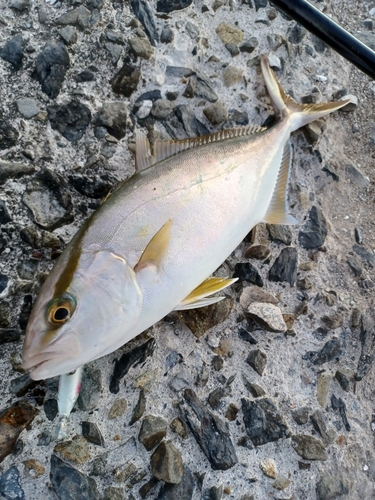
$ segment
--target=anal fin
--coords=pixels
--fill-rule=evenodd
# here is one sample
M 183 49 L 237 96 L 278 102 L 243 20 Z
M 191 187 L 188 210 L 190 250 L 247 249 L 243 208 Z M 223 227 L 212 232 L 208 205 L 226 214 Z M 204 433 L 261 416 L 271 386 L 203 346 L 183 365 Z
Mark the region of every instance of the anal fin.
M 226 288 L 238 280 L 238 278 L 233 278 L 209 277 L 190 293 L 179 305 L 174 308 L 174 310 L 184 310 L 207 306 L 223 300 L 226 297 L 208 297 L 211 295 Z
M 287 193 L 289 181 L 289 176 L 292 159 L 292 154 L 290 141 L 288 141 L 284 148 L 279 169 L 279 173 L 271 201 L 268 209 L 263 221 L 270 224 L 276 224 L 291 225 L 298 224 L 298 222 L 293 216 L 289 214 L 287 200 Z

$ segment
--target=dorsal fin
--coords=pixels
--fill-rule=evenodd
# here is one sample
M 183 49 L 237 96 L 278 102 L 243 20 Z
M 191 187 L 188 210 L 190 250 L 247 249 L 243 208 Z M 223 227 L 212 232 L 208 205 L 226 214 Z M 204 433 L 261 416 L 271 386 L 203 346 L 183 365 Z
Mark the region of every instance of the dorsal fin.
M 275 187 L 271 201 L 265 217 L 264 218 L 264 222 L 271 224 L 281 224 L 288 225 L 297 224 L 298 222 L 295 218 L 288 213 L 287 194 L 289 180 L 289 176 L 292 158 L 292 153 L 290 141 L 288 141 L 284 148 L 279 169 L 279 172 Z
M 145 134 L 136 129 L 136 167 L 138 172 L 182 151 L 215 142 L 230 138 L 246 136 L 259 133 L 267 129 L 259 125 L 249 125 L 232 129 L 226 129 L 210 134 L 198 137 L 181 140 L 155 140 L 153 156 L 151 153 L 149 142 Z

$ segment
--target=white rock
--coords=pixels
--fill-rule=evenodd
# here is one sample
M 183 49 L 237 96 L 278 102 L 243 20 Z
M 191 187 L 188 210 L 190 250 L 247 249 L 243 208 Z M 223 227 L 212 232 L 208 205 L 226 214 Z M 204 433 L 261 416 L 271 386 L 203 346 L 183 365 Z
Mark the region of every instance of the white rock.
M 143 119 L 147 117 L 150 113 L 153 103 L 151 100 L 147 100 L 143 101 L 141 106 L 138 110 L 136 114 L 137 114 L 138 118 Z

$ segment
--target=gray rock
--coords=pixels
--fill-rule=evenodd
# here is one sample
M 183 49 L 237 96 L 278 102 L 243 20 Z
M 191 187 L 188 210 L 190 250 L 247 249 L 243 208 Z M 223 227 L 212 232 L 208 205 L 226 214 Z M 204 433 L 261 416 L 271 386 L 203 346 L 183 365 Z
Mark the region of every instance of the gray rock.
M 333 429 L 328 429 L 326 424 L 322 412 L 319 410 L 315 410 L 310 417 L 312 423 L 315 429 L 320 435 L 322 437 L 323 441 L 327 446 L 333 442 L 336 436 L 335 431 L 334 433 Z
M 199 28 L 194 24 L 189 21 L 187 21 L 186 24 L 186 30 L 191 39 L 193 39 L 193 40 L 197 38 L 199 34 Z
M 321 319 L 324 324 L 326 328 L 333 330 L 339 328 L 343 325 L 343 321 L 344 319 L 341 313 L 334 313 L 330 315 L 324 315 Z
M 87 421 L 82 421 L 82 435 L 89 441 L 95 444 L 103 447 L 105 446 L 105 442 L 100 430 L 96 423 Z
M 97 458 L 93 462 L 93 469 L 92 474 L 99 476 L 105 476 L 108 474 L 108 470 L 113 470 L 122 467 L 136 456 L 137 452 L 137 447 L 135 438 L 131 436 L 124 444 L 117 447 L 104 453 Z
M 240 282 L 246 281 L 255 285 L 259 287 L 263 287 L 264 283 L 257 269 L 250 263 L 245 262 L 243 263 L 237 263 L 235 266 L 235 271 L 233 275 L 234 278 L 238 278 Z
M 252 350 L 247 357 L 245 361 L 246 361 L 261 377 L 263 373 L 267 362 L 267 357 L 265 353 L 258 349 L 256 350 Z
M 114 65 L 116 65 L 119 60 L 123 50 L 121 46 L 117 44 L 109 42 L 105 42 L 104 45 L 110 56 L 111 60 Z
M 223 73 L 223 77 L 224 85 L 227 87 L 231 87 L 238 83 L 242 81 L 243 75 L 243 70 L 240 68 L 233 66 L 229 65 L 224 69 Z
M 350 493 L 349 486 L 349 482 L 347 478 L 343 476 L 343 474 L 337 471 L 334 473 L 326 472 L 322 474 L 316 486 L 316 490 L 317 500 L 333 500 L 342 495 L 346 495 Z
M 298 262 L 298 256 L 297 249 L 293 247 L 287 247 L 282 250 L 279 255 L 274 262 L 269 272 L 269 280 L 277 282 L 287 282 L 293 287 L 296 279 Z
M 243 377 L 243 381 L 246 388 L 251 394 L 254 398 L 256 398 L 261 397 L 266 395 L 266 391 L 260 386 L 254 382 L 250 382 L 244 375 Z
M 25 494 L 21 486 L 20 481 L 20 475 L 17 467 L 13 466 L 10 468 L 0 476 L 0 494 L 7 500 L 26 500 Z
M 45 414 L 48 420 L 53 421 L 57 415 L 58 411 L 58 409 L 57 400 L 52 398 L 45 400 L 45 401 L 43 406 Z
M 354 256 L 349 256 L 347 260 L 348 263 L 354 274 L 354 275 L 358 277 L 362 275 L 363 271 L 363 268 L 359 260 Z
M 302 247 L 306 249 L 310 249 L 317 248 L 323 245 L 325 241 L 326 237 L 328 233 L 326 220 L 324 215 L 320 208 L 313 206 L 310 211 L 308 220 L 301 229 L 298 236 L 299 242 Z
M 139 441 L 143 444 L 148 452 L 152 449 L 158 444 L 159 444 L 166 435 L 167 431 L 167 422 L 163 418 L 151 415 L 148 415 L 143 419 L 141 428 L 138 437 Z
M 30 227 L 26 227 L 22 229 L 21 228 L 20 235 L 21 239 L 31 247 L 35 249 L 40 247 L 42 239 L 41 238 L 41 234 L 37 230 L 35 227 L 31 226 Z
M 141 390 L 139 394 L 139 398 L 137 403 L 133 411 L 131 419 L 129 423 L 130 427 L 132 425 L 142 417 L 144 413 L 146 406 L 146 401 L 145 394 L 143 390 Z
M 334 336 L 333 338 L 326 342 L 320 351 L 316 352 L 312 352 L 308 358 L 306 355 L 305 359 L 312 359 L 314 364 L 319 366 L 327 362 L 329 362 L 336 358 L 337 358 L 341 355 L 342 345 L 340 339 Z
M 100 495 L 95 482 L 91 477 L 85 475 L 76 469 L 67 464 L 55 455 L 52 455 L 51 460 L 50 479 L 54 491 L 59 499 L 60 500 L 76 500 L 80 499 L 85 500 L 100 500 Z
M 360 188 L 365 188 L 369 186 L 370 182 L 368 178 L 364 176 L 360 170 L 352 164 L 347 164 L 345 167 L 347 177 L 355 184 Z
M 210 412 L 191 389 L 184 390 L 184 400 L 179 403 L 182 418 L 192 432 L 197 442 L 208 459 L 211 465 L 214 470 L 226 470 L 234 466 L 238 461 L 234 447 L 230 437 L 229 430 L 227 424 Z
M 292 437 L 292 446 L 299 456 L 306 460 L 319 460 L 323 461 L 327 460 L 327 453 L 325 448 L 321 441 L 309 435 L 296 435 Z
M 183 104 L 176 107 L 175 112 L 176 117 L 182 125 L 188 137 L 190 138 L 209 134 L 210 132 L 206 126 L 196 118 L 192 109 L 188 106 Z
M 203 110 L 203 112 L 206 117 L 210 122 L 211 124 L 216 125 L 217 125 L 226 121 L 228 117 L 228 112 L 226 108 L 224 106 L 221 101 L 217 101 L 216 103 L 210 105 Z
M 56 19 L 55 23 L 59 25 L 65 25 L 63 26 L 70 25 L 75 26 L 82 31 L 83 31 L 90 26 L 91 14 L 90 10 L 88 10 L 85 6 L 81 5 L 80 6 L 62 15 Z
M 199 338 L 208 330 L 214 326 L 220 324 L 228 317 L 233 306 L 233 299 L 230 297 L 226 297 L 226 299 L 204 308 L 199 308 L 178 312 L 179 316 L 196 337 Z
M 42 91 L 46 93 L 51 99 L 55 99 L 61 90 L 65 75 L 70 66 L 70 62 L 69 55 L 63 43 L 52 40 L 48 42 L 37 56 L 35 70 L 35 75 L 42 87 Z
M 169 13 L 173 11 L 180 10 L 184 9 L 191 5 L 192 1 L 193 0 L 158 0 L 156 10 L 157 8 L 157 12 L 164 13 Z
M 365 247 L 356 243 L 355 243 L 352 248 L 355 253 L 360 256 L 363 261 L 364 261 L 371 266 L 369 267 L 374 267 L 375 265 L 375 254 L 366 249 Z
M 19 137 L 19 133 L 16 128 L 12 126 L 9 122 L 3 120 L 0 124 L 0 150 L 5 150 L 10 148 L 16 145 Z M 0 180 L 2 175 L 1 169 L 3 171 L 3 165 L 9 165 L 9 162 L 0 162 Z M 31 168 L 33 167 L 28 167 Z
M 188 467 L 185 464 L 182 479 L 180 483 L 176 485 L 165 483 L 162 487 L 156 500 L 192 500 L 194 492 L 196 482 L 193 475 Z
M 162 441 L 151 456 L 151 470 L 153 475 L 158 479 L 171 484 L 177 484 L 181 483 L 184 469 L 181 455 L 178 449 L 169 441 Z
M 218 387 L 213 390 L 208 396 L 208 402 L 210 405 L 212 409 L 217 409 L 221 406 L 222 400 L 222 398 L 230 394 L 231 392 L 230 387 L 226 386 L 227 387 Z
M 112 43 L 120 45 L 124 45 L 125 43 L 123 35 L 119 32 L 112 29 L 108 29 L 105 34 L 107 40 Z
M 159 39 L 158 33 L 156 27 L 153 13 L 151 8 L 149 4 L 146 0 L 131 0 L 130 4 L 132 8 L 135 15 L 141 23 L 147 35 L 150 40 L 151 44 L 155 46 Z
M 25 97 L 23 98 L 19 98 L 16 102 L 19 113 L 24 117 L 28 119 L 29 119 L 37 115 L 40 111 L 34 99 L 33 99 Z
M 151 44 L 147 38 L 135 37 L 137 38 L 132 38 L 128 40 L 130 47 L 131 50 L 135 57 L 139 57 L 147 60 L 150 59 L 153 54 L 153 49 Z
M 262 302 L 276 305 L 279 301 L 275 297 L 269 293 L 256 286 L 250 286 L 248 287 L 244 287 L 240 297 L 240 303 L 242 307 L 246 310 L 250 306 L 252 302 Z
M 250 39 L 245 41 L 239 48 L 240 51 L 244 53 L 253 53 L 256 48 L 259 44 L 259 42 L 257 38 L 255 37 L 251 37 Z
M 173 111 L 175 107 L 175 105 L 170 101 L 166 99 L 157 99 L 153 104 L 151 111 L 151 113 L 155 118 L 160 119 L 164 119 L 168 117 Z
M 22 12 L 22 11 L 27 10 L 30 6 L 30 0 L 11 0 L 9 6 L 12 8 Z
M 72 100 L 67 105 L 55 105 L 47 107 L 49 121 L 50 121 L 52 129 L 57 130 L 70 142 L 76 142 L 82 137 L 85 132 L 87 127 L 91 121 L 91 114 L 90 110 L 87 106 L 76 100 Z
M 240 44 L 243 40 L 244 34 L 242 30 L 234 26 L 227 23 L 222 22 L 215 30 L 218 36 L 224 45 L 230 43 L 236 44 L 236 45 Z
M 267 228 L 271 241 L 276 241 L 284 243 L 287 245 L 290 245 L 292 241 L 292 232 L 289 226 L 282 225 L 278 224 L 267 224 Z
M 309 408 L 307 407 L 301 407 L 299 408 L 298 408 L 292 412 L 292 416 L 295 421 L 298 425 L 304 425 L 307 423 L 309 414 Z
M 367 312 L 362 314 L 361 329 L 360 339 L 361 341 L 361 353 L 359 358 L 356 372 L 355 376 L 355 380 L 359 381 L 363 379 L 367 374 L 371 368 L 375 357 L 375 325 L 371 315 Z
M 288 34 L 289 34 L 288 39 L 289 42 L 293 44 L 300 44 L 305 36 L 307 32 L 307 30 L 299 24 L 295 24 L 293 28 L 289 29 Z
M 44 229 L 53 230 L 65 224 L 72 219 L 71 211 L 72 207 L 71 197 L 66 188 L 65 180 L 58 174 L 47 169 L 43 169 L 33 180 L 28 183 L 22 199 L 23 203 L 29 208 L 33 216 L 34 222 Z
M 103 103 L 102 107 L 99 111 L 95 118 L 95 125 L 105 127 L 108 133 L 113 136 L 118 140 L 122 139 L 125 135 L 126 131 L 126 123 L 128 111 L 125 103 L 120 101 L 114 102 L 107 102 Z
M 128 57 L 124 59 L 123 67 L 118 71 L 118 72 L 110 81 L 112 89 L 115 93 L 123 95 L 126 97 L 130 97 L 137 88 L 141 75 L 140 68 L 131 63 L 130 59 Z
M 207 75 L 200 71 L 196 73 L 195 90 L 195 96 L 206 100 L 210 102 L 215 102 L 218 100 L 218 96 L 215 90 L 211 81 L 207 76 Z
M 195 73 L 192 69 L 184 67 L 178 66 L 168 66 L 167 65 L 165 74 L 168 77 L 185 78 L 195 74 Z
M 28 260 L 21 260 L 17 266 L 17 272 L 20 278 L 25 280 L 32 281 L 37 273 L 38 267 L 38 261 L 35 259 L 30 259 Z
M 172 29 L 168 26 L 167 25 L 163 27 L 160 37 L 160 41 L 165 44 L 167 44 L 173 42 L 174 38 L 174 33 Z
M 24 52 L 25 42 L 21 35 L 15 35 L 11 40 L 7 41 L 3 48 L 1 49 L 0 53 L 0 57 L 4 60 L 10 63 L 16 71 L 21 69 L 24 55 L 23 50 Z
M 350 388 L 350 381 L 353 377 L 353 373 L 348 370 L 342 369 L 336 370 L 335 377 L 344 391 L 348 392 Z
M 78 400 L 78 404 L 80 409 L 84 411 L 89 411 L 94 409 L 98 406 L 103 388 L 103 386 L 101 370 L 97 368 L 91 364 L 85 366 L 82 376 L 82 381 L 80 394 Z
M 71 45 L 77 42 L 77 34 L 76 29 L 72 26 L 67 26 L 57 31 L 63 40 L 63 42 L 67 45 Z
M 268 331 L 275 332 L 284 332 L 288 329 L 283 318 L 280 308 L 273 304 L 262 302 L 252 302 L 249 306 L 247 310 L 247 314 L 257 323 Z
M 235 57 L 239 55 L 240 53 L 240 51 L 237 45 L 233 43 L 227 43 L 226 45 L 225 43 L 225 48 L 228 50 L 232 57 Z
M 125 412 L 127 408 L 128 404 L 126 399 L 122 398 L 117 398 L 114 402 L 109 411 L 108 415 L 108 419 L 111 420 L 122 416 Z
M 78 83 L 86 82 L 95 80 L 95 75 L 92 71 L 88 70 L 83 70 L 83 71 L 77 74 L 75 78 Z
M 4 200 L 0 200 L 0 225 L 4 225 L 12 221 L 12 218 L 9 212 L 5 201 Z
M 289 436 L 290 432 L 282 416 L 272 400 L 269 398 L 264 398 L 253 401 L 243 398 L 241 398 L 244 419 L 246 431 L 252 442 L 256 446 L 260 446 L 269 442 L 272 442 Z

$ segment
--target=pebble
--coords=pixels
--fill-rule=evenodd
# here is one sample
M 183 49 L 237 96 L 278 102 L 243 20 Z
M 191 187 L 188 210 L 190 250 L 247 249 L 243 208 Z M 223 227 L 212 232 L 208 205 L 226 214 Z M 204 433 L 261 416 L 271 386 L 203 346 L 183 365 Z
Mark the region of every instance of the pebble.
M 157 3 L 156 8 L 157 12 L 168 13 L 178 10 L 181 10 L 186 8 L 190 6 L 192 2 L 192 0 L 158 0 Z
M 0 150 L 4 150 L 9 149 L 16 145 L 18 141 L 19 137 L 19 133 L 17 129 L 10 124 L 10 123 L 6 121 L 2 121 L 0 124 Z M 12 165 L 8 162 L 0 162 L 0 180 L 1 178 L 1 170 L 7 165 Z M 21 164 L 16 164 L 19 165 Z
M 89 411 L 95 409 L 99 404 L 103 387 L 102 374 L 100 369 L 96 368 L 94 364 L 85 365 L 82 376 L 81 390 L 78 399 L 78 405 L 81 410 L 85 411 Z
M 151 456 L 151 470 L 153 475 L 158 479 L 171 484 L 179 484 L 182 479 L 184 468 L 180 451 L 169 441 L 162 441 Z
M 227 110 L 224 106 L 221 101 L 217 101 L 217 102 L 210 105 L 206 107 L 203 111 L 204 114 L 209 121 L 212 125 L 217 125 L 226 121 L 228 117 L 228 112 Z
M 269 458 L 266 458 L 261 461 L 260 466 L 260 467 L 262 471 L 267 477 L 274 478 L 276 477 L 277 469 L 276 464 L 274 460 Z
M 244 34 L 242 30 L 234 26 L 224 22 L 223 22 L 218 25 L 215 31 L 220 39 L 224 45 L 230 43 L 238 45 L 242 42 L 244 38 Z
M 13 406 L 9 407 L 2 411 L 0 418 L 0 462 L 2 462 L 6 456 L 13 452 L 15 448 L 17 440 L 20 434 L 25 428 L 31 424 L 35 417 L 39 414 L 39 410 L 25 402 L 16 402 Z
M 63 43 L 51 39 L 37 56 L 35 68 L 35 76 L 41 85 L 42 91 L 46 93 L 51 99 L 55 99 L 60 92 L 62 87 L 66 72 L 70 66 L 70 60 L 69 55 Z
M 130 478 L 135 475 L 137 471 L 137 468 L 134 464 L 134 463 L 130 463 L 124 467 L 121 466 L 115 469 L 113 472 L 116 482 L 125 482 Z
M 328 232 L 326 219 L 323 213 L 319 207 L 313 206 L 310 211 L 308 219 L 299 232 L 298 239 L 301 246 L 306 249 L 310 249 L 317 248 L 323 245 L 327 236 Z
M 150 59 L 153 54 L 153 49 L 151 44 L 147 38 L 137 37 L 133 38 L 130 38 L 128 41 L 131 51 L 135 57 L 139 57 L 146 60 Z
M 223 77 L 224 85 L 227 87 L 231 87 L 242 81 L 243 75 L 243 70 L 240 68 L 233 66 L 229 65 L 224 69 L 223 73 Z
M 165 99 L 157 99 L 159 100 L 155 100 L 152 106 L 151 113 L 155 118 L 163 120 L 164 119 L 168 117 L 174 110 L 175 106 L 172 101 Z
M 258 343 L 256 339 L 247 331 L 243 328 L 240 328 L 238 331 L 238 335 L 240 339 L 245 341 L 253 345 L 255 345 Z
M 252 302 L 247 309 L 247 313 L 255 322 L 268 331 L 275 332 L 285 332 L 287 328 L 280 308 L 273 304 L 261 302 Z
M 363 174 L 355 165 L 351 164 L 346 164 L 345 167 L 346 176 L 357 186 L 360 188 L 366 188 L 369 186 L 370 182 L 368 178 L 363 175 Z
M 20 480 L 20 475 L 16 466 L 12 466 L 5 472 L 0 476 L 0 494 L 7 500 L 26 500 L 25 494 L 22 488 Z
M 156 45 L 159 40 L 158 32 L 156 28 L 155 21 L 153 13 L 149 4 L 146 0 L 131 0 L 130 4 L 133 11 L 138 20 L 140 21 L 152 45 Z
M 58 32 L 61 37 L 63 41 L 66 45 L 72 45 L 76 43 L 78 38 L 76 29 L 72 26 L 65 26 L 65 27 L 58 30 Z
M 345 402 L 341 399 L 343 398 L 337 398 L 333 393 L 331 397 L 331 401 L 332 409 L 334 410 L 338 410 L 339 413 L 341 417 L 345 428 L 348 432 L 351 431 L 351 427 L 347 418 L 346 411 L 346 407 Z
M 185 389 L 184 394 L 184 399 L 180 401 L 179 406 L 183 420 L 191 430 L 197 442 L 206 456 L 214 470 L 226 470 L 234 466 L 238 461 L 234 447 L 232 442 L 227 424 L 223 422 L 220 418 L 210 412 L 191 389 Z
M 175 114 L 178 120 L 182 125 L 187 137 L 195 137 L 203 135 L 206 135 L 210 133 L 209 129 L 201 122 L 196 118 L 193 110 L 189 106 L 181 104 L 175 108 Z
M 198 37 L 199 33 L 199 28 L 194 24 L 189 21 L 187 21 L 185 26 L 186 28 L 186 30 L 191 39 L 194 40 Z
M 219 387 L 217 388 L 216 388 L 209 394 L 207 399 L 212 409 L 218 409 L 222 404 L 222 398 L 225 397 L 231 393 L 230 387 Z
M 30 6 L 30 0 L 11 0 L 9 6 L 21 12 L 28 9 Z
M 93 464 L 92 474 L 98 476 L 107 476 L 109 470 L 117 469 L 124 466 L 125 463 L 129 462 L 136 456 L 137 452 L 137 446 L 135 438 L 133 436 L 123 444 L 117 447 L 102 454 L 98 457 L 94 459 Z
M 188 467 L 184 464 L 184 470 L 181 482 L 177 485 L 165 483 L 162 487 L 156 500 L 192 500 L 196 484 L 196 481 L 192 473 Z
M 342 315 L 338 313 L 334 313 L 334 314 L 328 316 L 328 315 L 323 316 L 321 319 L 324 324 L 326 328 L 333 330 L 342 327 L 344 319 Z
M 244 376 L 243 377 L 243 381 L 246 388 L 251 394 L 254 398 L 263 397 L 266 393 L 266 392 L 262 387 L 255 383 L 250 381 Z
M 33 459 L 30 459 L 23 461 L 23 463 L 25 467 L 25 472 L 27 476 L 36 479 L 45 473 L 45 467 L 40 464 L 37 460 Z
M 344 369 L 340 369 L 336 371 L 335 376 L 335 377 L 344 391 L 349 392 L 350 388 L 350 381 L 353 377 L 354 373 L 349 370 Z
M 191 331 L 195 337 L 199 338 L 205 334 L 212 327 L 222 323 L 229 315 L 233 306 L 233 299 L 230 297 L 226 297 L 225 299 L 217 303 L 204 308 L 200 308 L 184 311 L 179 311 L 178 314 L 181 319 Z
M 352 248 L 355 253 L 360 256 L 363 261 L 367 263 L 370 267 L 374 267 L 375 265 L 375 257 L 374 253 L 368 250 L 363 246 L 356 243 L 355 243 Z
M 90 458 L 88 442 L 83 436 L 77 435 L 70 440 L 59 443 L 55 446 L 54 451 L 59 453 L 63 457 L 68 460 L 80 464 L 84 464 Z
M 90 26 L 91 14 L 90 10 L 88 10 L 85 6 L 81 5 L 80 6 L 62 15 L 55 20 L 55 23 L 59 25 L 70 25 L 74 26 L 83 31 Z
M 48 420 L 53 421 L 57 415 L 58 413 L 58 407 L 57 400 L 53 398 L 50 398 L 45 401 L 43 406 L 45 414 Z
M 0 224 L 3 225 L 7 224 L 7 223 L 12 221 L 12 218 L 9 212 L 5 201 L 4 200 L 0 200 Z
M 147 339 L 147 341 L 123 354 L 120 359 L 116 361 L 114 365 L 114 369 L 111 377 L 110 382 L 109 388 L 111 393 L 117 394 L 119 391 L 119 385 L 121 380 L 128 372 L 131 367 L 135 365 L 143 363 L 148 357 L 152 356 L 155 348 L 155 342 L 154 338 Z
M 234 278 L 239 278 L 240 282 L 244 281 L 248 281 L 248 282 L 258 286 L 259 287 L 263 287 L 263 281 L 258 271 L 251 263 L 247 262 L 237 263 L 235 266 L 235 271 L 233 275 Z
M 292 438 L 292 446 L 299 456 L 306 460 L 318 460 L 323 461 L 327 460 L 327 453 L 325 448 L 322 442 L 316 438 L 312 436 L 308 435 L 293 435 Z
M 323 373 L 319 374 L 317 382 L 317 400 L 319 404 L 322 408 L 325 408 L 327 403 L 328 395 L 330 389 L 331 379 L 331 375 L 327 373 Z
M 314 358 L 313 363 L 316 365 L 321 365 L 327 362 L 329 362 L 340 357 L 342 349 L 342 345 L 340 339 L 336 337 L 334 337 L 327 341 L 324 345 L 321 350 L 317 352 Z
M 278 301 L 273 295 L 265 291 L 257 286 L 247 286 L 249 287 L 244 287 L 241 293 L 240 298 L 240 303 L 243 309 L 247 310 L 250 305 L 254 302 L 263 303 L 261 302 L 277 305 Z
M 258 349 L 256 350 L 252 350 L 247 357 L 245 361 L 246 361 L 261 377 L 263 373 L 267 362 L 267 357 L 265 353 Z
M 25 41 L 23 39 L 21 35 L 15 35 L 11 40 L 7 41 L 3 47 L 0 52 L 0 57 L 4 60 L 8 62 L 13 66 L 14 70 L 18 71 L 22 66 L 24 54 Z
M 282 250 L 279 255 L 274 262 L 272 266 L 269 271 L 269 280 L 277 282 L 286 282 L 290 284 L 290 286 L 294 286 L 296 279 L 297 274 L 298 258 L 298 253 L 296 248 L 292 247 L 287 247 Z
M 138 436 L 138 440 L 144 445 L 147 451 L 151 450 L 163 440 L 167 433 L 167 422 L 163 418 L 151 415 L 148 415 L 143 419 L 141 428 Z
M 375 324 L 371 313 L 365 312 L 362 314 L 360 339 L 361 343 L 361 353 L 358 362 L 357 369 L 355 375 L 355 380 L 358 381 L 362 380 L 368 373 L 372 366 L 375 355 L 375 345 L 374 338 Z
M 346 495 L 350 493 L 350 487 L 348 479 L 340 472 L 336 471 L 335 473 L 328 472 L 324 472 L 321 476 L 316 486 L 316 490 L 317 500 L 331 500 L 336 498 L 342 495 Z
M 299 425 L 304 425 L 307 423 L 309 415 L 309 408 L 307 407 L 301 407 L 292 411 L 292 416 L 295 422 Z
M 188 437 L 187 430 L 183 421 L 178 417 L 175 417 L 170 424 L 171 429 L 178 434 L 184 439 L 188 439 L 186 438 Z
M 342 112 L 351 112 L 355 111 L 358 107 L 358 97 L 351 94 L 347 94 L 346 96 L 341 99 L 342 100 L 350 99 L 351 101 L 346 105 L 339 110 Z
M 233 43 L 227 43 L 226 45 L 225 43 L 225 48 L 228 50 L 232 57 L 235 57 L 239 55 L 240 53 L 240 51 L 237 45 Z
M 47 107 L 49 121 L 50 121 L 52 129 L 57 130 L 70 142 L 76 142 L 82 137 L 91 121 L 91 113 L 88 107 L 77 100 L 73 100 L 65 105 L 55 105 Z
M 89 441 L 99 446 L 105 447 L 105 442 L 101 432 L 99 428 L 96 423 L 87 421 L 82 421 L 82 435 Z
M 290 433 L 288 427 L 279 411 L 272 400 L 268 398 L 257 399 L 256 401 L 251 401 L 245 398 L 241 398 L 244 419 L 246 431 L 254 446 L 260 446 L 270 442 L 276 441 L 283 438 L 289 437 Z
M 128 57 L 126 57 L 121 68 L 114 76 L 110 81 L 112 88 L 113 92 L 123 95 L 126 97 L 130 97 L 137 88 L 141 76 L 141 72 L 139 67 L 133 64 Z
M 99 500 L 101 498 L 94 479 L 82 473 L 78 470 L 67 464 L 55 455 L 52 455 L 51 460 L 50 479 L 53 489 L 59 500 L 76 500 L 80 499 L 89 500 Z
M 115 400 L 110 410 L 109 409 L 108 417 L 110 420 L 113 419 L 120 417 L 124 414 L 127 408 L 128 404 L 126 399 L 120 398 Z
M 251 38 L 247 40 L 241 45 L 240 44 L 239 50 L 244 53 L 253 53 L 259 44 L 259 42 L 257 38 L 255 37 L 251 37 Z
M 293 28 L 289 29 L 288 34 L 288 41 L 293 44 L 297 45 L 300 44 L 307 33 L 307 30 L 303 27 L 300 24 L 296 23 Z
M 235 421 L 237 417 L 239 410 L 239 409 L 234 403 L 230 403 L 227 409 L 225 414 L 225 418 L 230 421 Z
M 109 134 L 119 140 L 125 136 L 126 130 L 126 123 L 128 112 L 127 107 L 125 103 L 116 101 L 117 102 L 105 102 L 100 109 L 97 114 L 94 121 L 96 126 L 105 127 L 105 128 Z
M 137 403 L 133 410 L 131 419 L 129 423 L 129 426 L 131 426 L 143 416 L 146 406 L 146 401 L 145 394 L 143 390 L 141 390 L 139 394 L 138 402 Z
M 42 240 L 40 232 L 34 227 L 33 226 L 29 226 L 22 229 L 21 228 L 20 235 L 21 239 L 31 247 L 35 249 L 40 248 Z M 0 217 L 0 224 L 1 222 L 1 215 Z M 1 201 L 0 203 L 0 208 L 1 206 Z
M 287 245 L 290 245 L 292 241 L 292 232 L 289 226 L 282 225 L 278 224 L 267 224 L 267 228 L 271 241 L 276 241 L 281 242 Z

